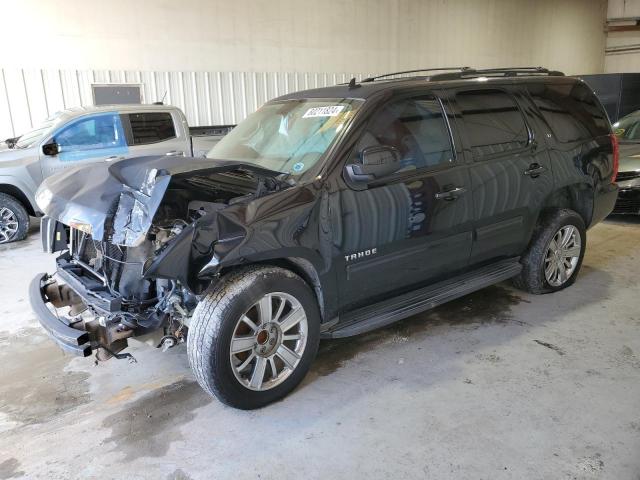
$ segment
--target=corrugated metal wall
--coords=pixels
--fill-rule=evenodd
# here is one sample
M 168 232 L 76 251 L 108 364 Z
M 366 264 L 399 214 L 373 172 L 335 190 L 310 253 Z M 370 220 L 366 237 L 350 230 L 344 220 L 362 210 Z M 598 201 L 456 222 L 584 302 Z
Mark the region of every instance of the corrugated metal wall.
M 129 71 L 2 69 L 0 79 L 0 139 L 14 136 L 23 133 L 57 111 L 70 107 L 93 104 L 91 84 L 128 83 L 143 84 L 143 103 L 150 103 L 164 99 L 165 103 L 180 107 L 185 113 L 191 126 L 204 125 L 235 124 L 268 100 L 289 92 L 347 82 L 351 77 L 364 78 L 369 74 L 283 73 L 208 72 L 151 72 Z

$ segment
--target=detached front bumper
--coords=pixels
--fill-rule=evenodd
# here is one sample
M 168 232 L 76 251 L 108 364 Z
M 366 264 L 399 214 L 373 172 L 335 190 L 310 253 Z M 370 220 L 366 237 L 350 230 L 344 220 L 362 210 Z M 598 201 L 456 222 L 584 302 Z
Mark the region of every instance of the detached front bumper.
M 55 280 L 51 274 L 40 273 L 31 282 L 29 293 L 31 306 L 41 324 L 48 334 L 64 351 L 76 355 L 86 357 L 96 351 L 98 359 L 105 359 L 115 355 L 127 346 L 127 338 L 133 336 L 135 327 L 126 323 L 125 318 L 136 317 L 136 313 L 122 311 L 123 297 L 113 293 L 102 274 L 94 270 L 77 255 L 71 255 L 78 240 L 78 231 L 70 230 L 61 223 L 46 216 L 41 221 L 42 246 L 45 252 L 51 253 L 62 252 L 56 259 Z M 69 307 L 68 312 L 60 309 Z
M 89 334 L 86 330 L 72 327 L 68 318 L 54 314 L 46 305 L 51 300 L 47 298 L 46 287 L 50 282 L 51 278 L 47 273 L 39 273 L 32 281 L 29 288 L 29 297 L 32 308 L 42 326 L 53 340 L 65 351 L 72 354 L 84 357 L 91 356 L 92 350 Z

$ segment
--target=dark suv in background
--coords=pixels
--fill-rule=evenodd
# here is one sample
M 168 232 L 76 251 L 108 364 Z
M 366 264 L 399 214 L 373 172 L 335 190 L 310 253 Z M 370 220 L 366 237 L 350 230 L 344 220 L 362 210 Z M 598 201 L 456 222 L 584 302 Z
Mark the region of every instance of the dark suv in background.
M 334 87 L 298 92 L 270 101 L 236 127 L 204 159 L 145 157 L 65 172 L 45 180 L 36 197 L 46 216 L 41 226 L 45 251 L 60 251 L 55 275 L 40 274 L 31 285 L 31 302 L 43 326 L 65 350 L 88 357 L 95 350 L 98 358 L 121 357 L 129 339 L 136 338 L 167 348 L 186 339 L 190 362 L 200 386 L 226 403 L 244 409 L 260 407 L 284 396 L 302 380 L 315 356 L 320 338 L 348 337 L 374 329 L 509 278 L 527 292 L 539 294 L 560 290 L 574 283 L 585 252 L 586 230 L 610 214 L 616 199 L 617 142 L 601 104 L 582 81 L 540 68 L 480 70 L 466 68 L 416 72 L 412 78 L 377 77 Z

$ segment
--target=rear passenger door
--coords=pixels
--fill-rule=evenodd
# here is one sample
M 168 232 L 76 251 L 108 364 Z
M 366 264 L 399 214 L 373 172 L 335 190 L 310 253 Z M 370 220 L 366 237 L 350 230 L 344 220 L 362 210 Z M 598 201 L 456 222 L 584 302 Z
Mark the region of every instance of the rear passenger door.
M 542 204 L 553 189 L 553 178 L 549 158 L 543 139 L 538 140 L 525 115 L 528 98 L 518 92 L 500 88 L 460 89 L 456 93 L 454 102 L 462 129 L 465 152 L 471 158 L 470 174 L 475 223 L 470 263 L 474 264 L 503 257 L 519 255 L 526 248 Z
M 339 248 L 335 261 L 341 271 L 342 303 L 346 310 L 383 298 L 401 293 L 450 275 L 466 267 L 471 246 L 472 210 L 468 172 L 465 164 L 456 154 L 442 103 L 438 98 L 428 95 L 393 99 L 373 112 L 367 125 L 360 134 L 348 163 L 358 163 L 363 149 L 378 146 L 394 147 L 400 154 L 400 164 L 397 171 L 367 184 L 365 188 L 344 188 L 334 199 L 331 209 L 334 216 L 334 244 Z
M 131 156 L 163 155 L 178 156 L 190 156 L 190 149 L 189 138 L 185 138 L 186 134 L 175 127 L 180 120 L 172 112 L 152 111 L 143 111 L 123 114 L 123 122 Z

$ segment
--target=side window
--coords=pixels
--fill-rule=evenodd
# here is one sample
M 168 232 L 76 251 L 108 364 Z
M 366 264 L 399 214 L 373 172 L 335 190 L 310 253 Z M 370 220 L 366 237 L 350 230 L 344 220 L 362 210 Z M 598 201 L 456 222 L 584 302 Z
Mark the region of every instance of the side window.
M 105 113 L 84 118 L 72 123 L 55 134 L 54 139 L 61 147 L 61 152 L 68 152 L 104 149 L 126 146 L 123 130 L 119 115 L 116 113 Z
M 144 113 L 136 113 L 128 115 L 131 128 L 131 136 L 130 145 L 139 145 L 150 144 L 159 142 L 176 137 L 174 122 L 170 113 L 166 112 L 146 112 Z
M 609 126 L 606 114 L 594 95 L 584 83 L 578 83 L 548 84 L 537 84 L 529 86 L 529 91 L 536 105 L 557 139 L 561 142 L 573 142 L 586 140 L 609 133 Z
M 460 91 L 455 97 L 462 114 L 469 143 L 476 159 L 481 159 L 486 156 L 515 150 L 525 147 L 529 140 L 529 133 L 523 115 L 512 97 L 505 92 L 497 90 Z
M 450 135 L 440 103 L 432 97 L 421 97 L 392 102 L 384 106 L 374 114 L 357 146 L 358 155 L 365 148 L 373 146 L 394 146 L 401 154 L 400 171 L 434 167 L 445 164 L 450 164 L 453 160 L 452 148 Z

